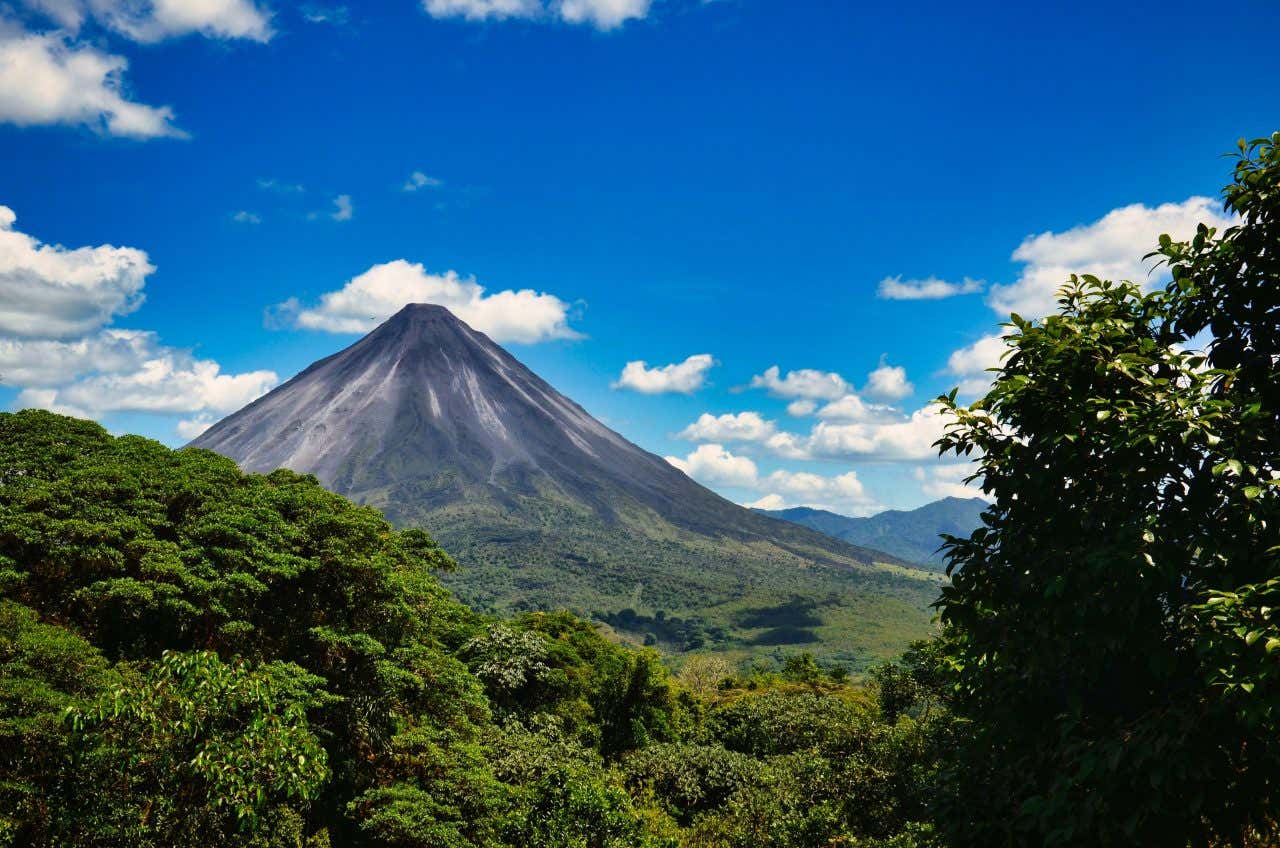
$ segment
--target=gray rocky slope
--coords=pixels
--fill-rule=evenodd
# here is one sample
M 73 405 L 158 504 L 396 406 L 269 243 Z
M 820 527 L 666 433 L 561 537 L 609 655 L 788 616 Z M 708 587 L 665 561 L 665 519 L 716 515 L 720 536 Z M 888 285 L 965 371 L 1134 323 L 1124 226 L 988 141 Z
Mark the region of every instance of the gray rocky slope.
M 315 475 L 331 490 L 380 509 L 398 526 L 419 526 L 435 535 L 466 567 L 458 585 L 466 599 L 491 607 L 615 608 L 627 603 L 689 609 L 728 602 L 753 589 L 798 587 L 820 572 L 825 587 L 836 572 L 859 573 L 865 582 L 886 579 L 874 564 L 898 560 L 740 507 L 699 485 L 661 458 L 630 443 L 538 377 L 498 345 L 439 306 L 417 304 L 406 307 L 352 346 L 317 362 L 281 386 L 214 425 L 191 444 L 229 456 L 248 472 L 267 472 L 282 467 Z

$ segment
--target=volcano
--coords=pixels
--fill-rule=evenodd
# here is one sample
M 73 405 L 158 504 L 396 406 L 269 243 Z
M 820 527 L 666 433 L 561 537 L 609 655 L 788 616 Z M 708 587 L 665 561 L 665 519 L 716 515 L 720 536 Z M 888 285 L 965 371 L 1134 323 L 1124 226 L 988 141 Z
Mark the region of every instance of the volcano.
M 869 593 L 921 611 L 937 587 L 888 554 L 852 545 L 797 525 L 773 519 L 728 501 L 607 427 L 441 305 L 409 304 L 352 346 L 313 364 L 281 386 L 219 422 L 190 444 L 231 457 L 246 471 L 265 473 L 281 467 L 315 475 L 330 490 L 381 510 L 396 526 L 425 528 L 464 566 L 448 579 L 465 601 L 495 611 L 565 608 L 606 619 L 623 609 L 677 612 L 707 623 L 712 639 L 749 640 L 772 628 L 751 626 L 750 609 L 792 608 L 796 598 L 835 603 Z M 808 613 L 801 641 L 820 640 L 821 613 Z M 924 613 L 902 613 L 917 621 Z

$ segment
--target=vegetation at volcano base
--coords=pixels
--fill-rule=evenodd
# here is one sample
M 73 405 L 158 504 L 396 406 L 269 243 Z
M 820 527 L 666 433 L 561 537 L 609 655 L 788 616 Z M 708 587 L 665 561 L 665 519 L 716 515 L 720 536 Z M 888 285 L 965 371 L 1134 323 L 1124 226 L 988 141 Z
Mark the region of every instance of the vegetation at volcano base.
M 29 410 L 0 416 L 0 845 L 17 846 L 600 846 L 918 844 L 933 749 L 945 725 L 923 711 L 888 723 L 873 688 L 853 684 L 804 655 L 744 672 L 712 654 L 692 654 L 686 682 L 663 665 L 655 652 L 622 647 L 570 613 L 529 612 L 504 621 L 463 607 L 437 580 L 452 560 L 421 530 L 395 531 L 378 513 L 323 490 L 313 478 L 288 472 L 246 476 L 229 460 L 204 450 L 175 451 L 136 436 L 114 438 L 92 423 Z

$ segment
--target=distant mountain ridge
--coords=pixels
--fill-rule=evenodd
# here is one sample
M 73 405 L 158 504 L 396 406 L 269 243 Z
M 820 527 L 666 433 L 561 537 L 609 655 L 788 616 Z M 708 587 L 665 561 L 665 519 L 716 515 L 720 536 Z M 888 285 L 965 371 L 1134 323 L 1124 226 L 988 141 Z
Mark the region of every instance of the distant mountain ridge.
M 464 599 L 485 609 L 568 608 L 588 614 L 652 610 L 694 615 L 707 623 L 710 640 L 748 642 L 762 635 L 749 622 L 772 620 L 743 611 L 792 603 L 793 596 L 827 604 L 828 614 L 816 618 L 875 633 L 874 621 L 852 621 L 853 608 L 882 607 L 897 629 L 922 632 L 937 584 L 893 555 L 861 547 L 745 509 L 699 485 L 673 466 L 606 427 L 490 340 L 438 305 L 410 305 L 343 351 L 318 361 L 284 384 L 219 422 L 191 443 L 229 456 L 247 471 L 266 472 L 282 467 L 316 475 L 327 488 L 381 510 L 394 524 L 426 528 L 465 568 L 449 580 Z M 862 658 L 868 647 L 833 644 L 829 650 Z M 835 636 L 816 624 L 800 637 L 822 641 Z
M 892 510 L 868 517 L 858 518 L 806 507 L 772 511 L 759 510 L 764 514 L 801 525 L 854 544 L 883 550 L 907 561 L 938 567 L 944 563 L 940 550 L 942 534 L 966 537 L 982 524 L 981 514 L 988 504 L 980 498 L 962 498 L 948 497 L 908 511 Z

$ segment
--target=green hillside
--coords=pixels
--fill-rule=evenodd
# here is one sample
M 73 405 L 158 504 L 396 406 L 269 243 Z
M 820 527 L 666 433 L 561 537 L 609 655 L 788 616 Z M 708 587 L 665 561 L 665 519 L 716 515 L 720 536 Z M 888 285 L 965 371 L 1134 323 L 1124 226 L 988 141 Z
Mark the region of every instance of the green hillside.
M 778 522 L 786 546 L 766 539 L 712 538 L 682 529 L 638 505 L 612 523 L 546 492 L 507 504 L 485 503 L 479 493 L 448 509 L 409 511 L 387 506 L 397 526 L 427 528 L 461 565 L 443 580 L 466 604 L 496 614 L 562 609 L 615 625 L 623 639 L 654 644 L 670 654 L 699 649 L 726 652 L 735 657 L 774 656 L 801 647 L 824 659 L 858 669 L 899 654 L 908 643 L 931 633 L 931 605 L 943 582 L 937 574 L 894 561 L 876 562 L 869 552 L 865 561 L 787 537 L 785 524 Z M 785 613 L 798 603 L 810 610 L 802 621 L 788 620 Z M 750 611 L 777 610 L 767 625 Z M 656 625 L 658 617 L 679 626 Z

